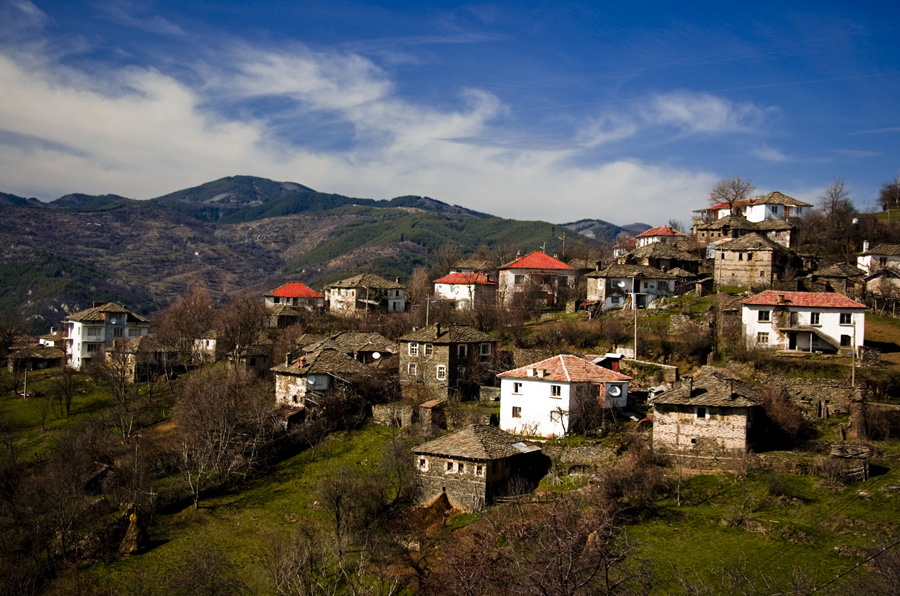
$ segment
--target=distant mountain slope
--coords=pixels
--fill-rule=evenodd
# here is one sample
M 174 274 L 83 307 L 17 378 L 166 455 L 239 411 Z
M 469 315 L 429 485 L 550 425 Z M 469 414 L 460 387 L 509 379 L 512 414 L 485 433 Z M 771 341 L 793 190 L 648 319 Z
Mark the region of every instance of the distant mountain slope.
M 136 200 L 112 194 L 102 195 L 89 195 L 78 193 L 66 195 L 48 203 L 48 207 L 78 211 L 98 211 L 116 208 L 131 203 L 137 202 Z
M 7 193 L 0 192 L 0 204 L 20 206 L 33 206 L 37 207 L 45 205 L 35 198 L 27 198 Z
M 652 227 L 645 224 L 630 224 L 627 226 L 619 226 L 602 220 L 594 219 L 583 219 L 570 223 L 562 224 L 562 226 L 598 242 L 614 242 L 619 234 L 625 232 L 632 235 L 636 235 Z

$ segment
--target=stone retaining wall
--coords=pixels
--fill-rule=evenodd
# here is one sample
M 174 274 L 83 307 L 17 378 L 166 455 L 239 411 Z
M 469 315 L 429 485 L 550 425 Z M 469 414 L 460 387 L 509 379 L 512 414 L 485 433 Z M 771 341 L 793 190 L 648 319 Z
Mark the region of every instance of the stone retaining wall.
M 395 426 L 406 427 L 412 424 L 414 411 L 411 405 L 396 402 L 390 404 L 372 405 L 372 415 L 375 423 L 390 426 Z

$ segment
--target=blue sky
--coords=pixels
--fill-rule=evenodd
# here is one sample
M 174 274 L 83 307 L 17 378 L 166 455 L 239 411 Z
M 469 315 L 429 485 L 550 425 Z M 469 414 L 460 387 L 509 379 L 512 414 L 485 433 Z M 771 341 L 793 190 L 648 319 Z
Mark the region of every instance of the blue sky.
M 323 191 L 370 198 L 422 195 L 507 217 L 564 222 L 585 218 L 659 225 L 672 218 L 689 222 L 691 209 L 706 206 L 709 189 L 721 178 L 739 174 L 754 181 L 760 194 L 776 189 L 811 203 L 834 177 L 844 177 L 859 208 L 872 209 L 880 185 L 900 174 L 900 9 L 888 3 L 711 3 L 673 9 L 669 3 L 376 3 L 336 1 L 208 2 L 99 1 L 95 3 L 0 0 L 0 191 L 51 200 L 69 192 L 110 193 L 146 199 L 229 175 L 244 174 L 298 182 Z

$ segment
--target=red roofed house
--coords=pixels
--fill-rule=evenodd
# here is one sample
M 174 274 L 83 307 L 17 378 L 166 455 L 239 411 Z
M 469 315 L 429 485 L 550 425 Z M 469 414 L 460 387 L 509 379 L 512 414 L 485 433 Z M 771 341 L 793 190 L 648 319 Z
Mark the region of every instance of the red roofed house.
M 304 284 L 299 282 L 293 282 L 285 284 L 269 293 L 265 295 L 266 302 L 266 306 L 271 308 L 277 305 L 283 305 L 295 307 L 320 308 L 324 307 L 324 296 L 316 292 Z
M 523 257 L 519 256 L 512 262 L 501 268 L 499 272 L 498 303 L 504 306 L 511 306 L 518 297 L 524 297 L 526 307 L 535 308 L 551 307 L 564 302 L 574 290 L 577 270 L 569 265 L 540 251 L 535 251 Z
M 506 431 L 533 436 L 555 437 L 562 436 L 574 430 L 587 428 L 597 421 L 596 415 L 603 408 L 622 407 L 626 405 L 630 377 L 596 365 L 583 358 L 572 355 L 559 355 L 545 360 L 499 374 L 501 381 L 501 401 L 500 428 Z
M 624 257 L 637 248 L 637 243 L 636 239 L 632 237 L 622 241 L 613 246 L 613 257 L 617 259 Z
M 809 352 L 831 352 L 857 350 L 862 346 L 865 333 L 865 306 L 841 294 L 813 292 L 793 292 L 768 290 L 742 301 L 742 321 L 748 344 L 762 347 Z
M 637 247 L 642 247 L 657 242 L 672 243 L 687 239 L 685 234 L 666 225 L 652 228 L 640 234 L 635 237 Z
M 496 304 L 497 281 L 491 281 L 484 273 L 475 273 L 452 272 L 434 281 L 434 295 L 439 299 L 454 301 L 456 308 L 460 310 L 470 310 L 478 306 L 487 305 L 492 306 Z

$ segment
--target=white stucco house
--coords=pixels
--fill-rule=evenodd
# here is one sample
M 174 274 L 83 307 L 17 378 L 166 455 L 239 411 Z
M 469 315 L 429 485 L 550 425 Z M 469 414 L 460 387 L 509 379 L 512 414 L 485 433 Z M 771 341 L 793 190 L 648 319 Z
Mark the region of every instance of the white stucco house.
M 96 357 L 103 359 L 107 348 L 113 345 L 114 341 L 118 339 L 125 341 L 145 336 L 149 333 L 150 321 L 146 318 L 133 312 L 118 304 L 105 302 L 94 302 L 92 308 L 72 314 L 63 323 L 68 366 L 81 370 Z
M 735 203 L 736 215 L 741 215 L 751 222 L 760 222 L 771 219 L 789 219 L 803 217 L 814 205 L 793 198 L 778 191 L 774 191 L 764 196 L 741 200 Z M 709 209 L 714 212 L 717 220 L 732 215 L 728 202 L 713 206 Z
M 497 282 L 490 279 L 487 275 L 477 272 L 453 272 L 434 281 L 434 294 L 436 298 L 443 300 L 452 300 L 457 310 L 470 310 L 478 306 L 494 306 L 496 301 Z
M 613 264 L 601 270 L 589 273 L 586 277 L 587 301 L 601 302 L 604 310 L 630 308 L 635 305 L 639 308 L 645 308 L 654 300 L 675 295 L 676 276 L 651 266 L 626 264 Z
M 557 437 L 591 426 L 597 412 L 605 408 L 623 407 L 627 404 L 628 383 L 631 378 L 618 372 L 595 365 L 581 357 L 572 355 L 558 355 L 547 359 L 499 374 L 501 382 L 501 401 L 500 428 L 505 431 L 532 436 Z
M 900 244 L 880 244 L 873 247 L 869 247 L 868 242 L 864 242 L 863 253 L 857 256 L 857 266 L 869 275 L 890 265 L 900 266 Z
M 688 239 L 685 234 L 667 225 L 652 228 L 641 233 L 635 237 L 637 249 L 655 243 L 674 243 Z
M 794 351 L 817 352 L 859 351 L 865 337 L 865 305 L 838 293 L 794 292 L 768 290 L 742 301 L 742 323 L 748 345 Z

